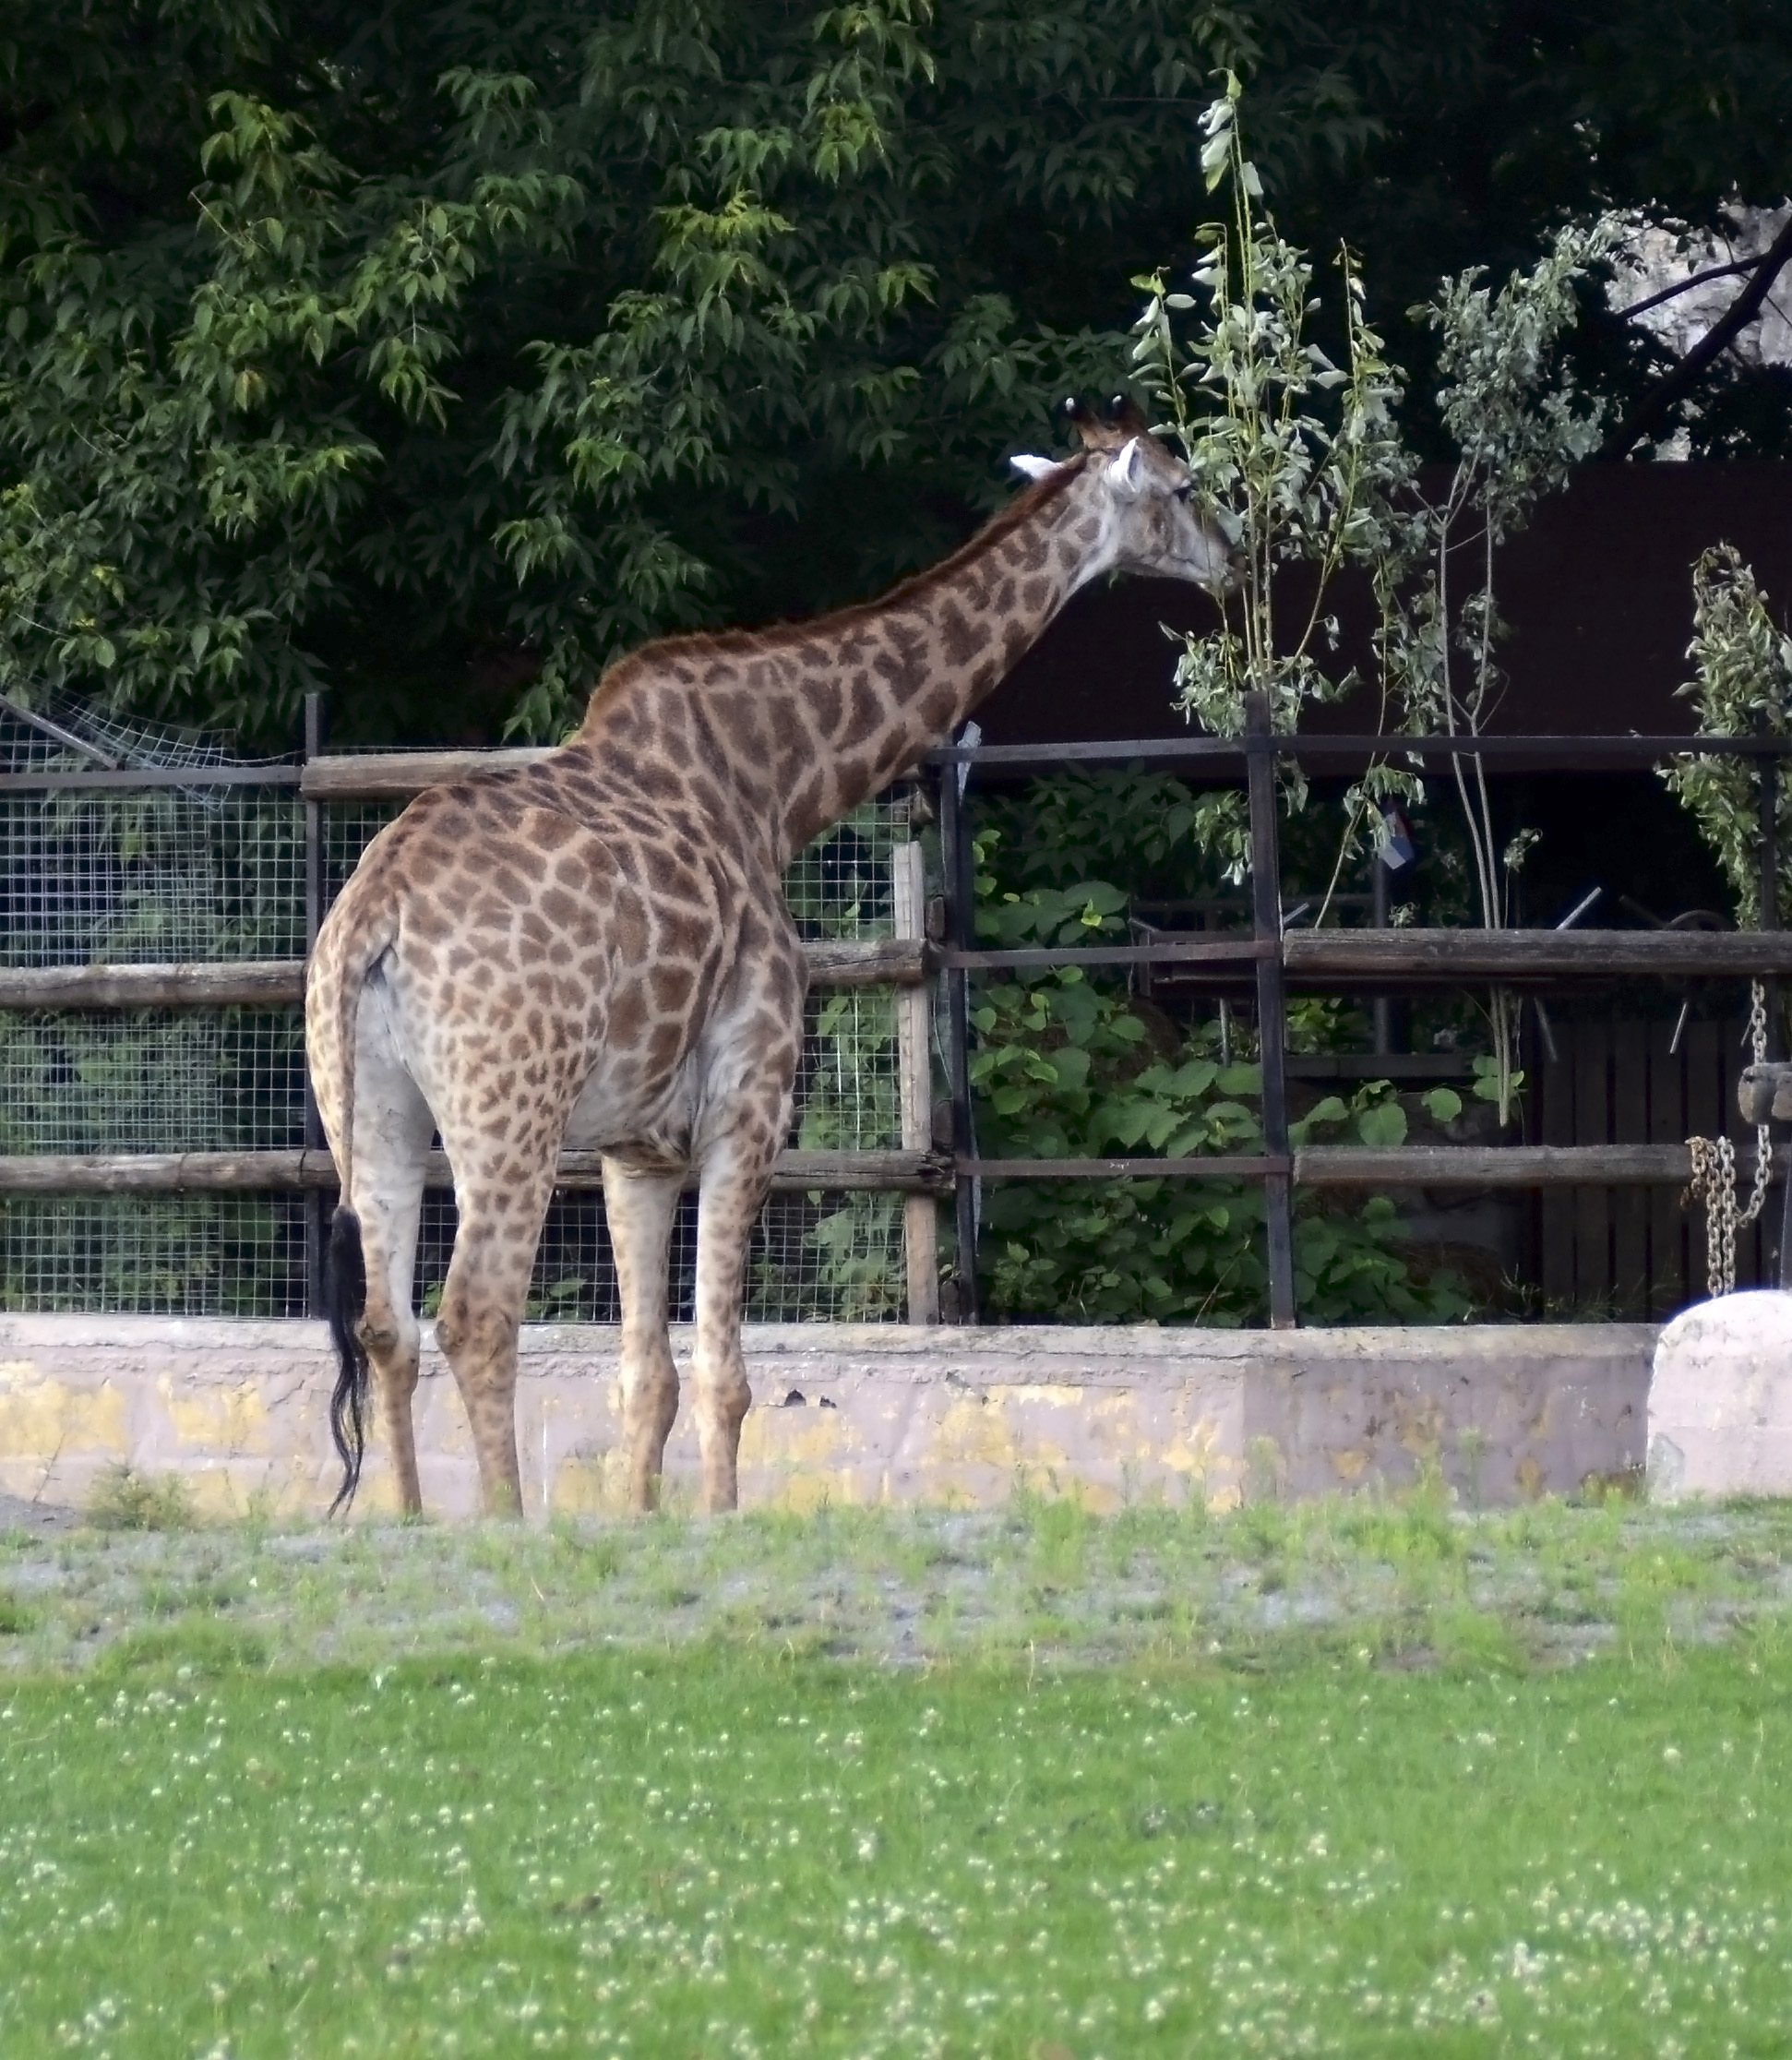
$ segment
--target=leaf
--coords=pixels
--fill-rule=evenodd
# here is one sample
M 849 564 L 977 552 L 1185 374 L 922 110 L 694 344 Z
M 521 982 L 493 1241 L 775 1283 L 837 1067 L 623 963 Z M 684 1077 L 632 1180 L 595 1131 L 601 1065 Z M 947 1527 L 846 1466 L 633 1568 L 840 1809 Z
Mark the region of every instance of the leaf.
M 1392 1148 L 1403 1144 L 1407 1138 L 1408 1125 L 1405 1111 L 1398 1101 L 1389 1100 L 1360 1110 L 1356 1120 L 1357 1133 L 1364 1144 L 1378 1148 Z
M 1423 1097 L 1423 1106 L 1434 1120 L 1440 1123 L 1448 1123 L 1460 1116 L 1463 1106 L 1461 1096 L 1455 1090 L 1447 1086 L 1440 1086 L 1427 1092 Z
M 1052 1052 L 1049 1061 L 1057 1085 L 1069 1089 L 1080 1089 L 1087 1085 L 1091 1065 L 1090 1053 L 1072 1047 Z

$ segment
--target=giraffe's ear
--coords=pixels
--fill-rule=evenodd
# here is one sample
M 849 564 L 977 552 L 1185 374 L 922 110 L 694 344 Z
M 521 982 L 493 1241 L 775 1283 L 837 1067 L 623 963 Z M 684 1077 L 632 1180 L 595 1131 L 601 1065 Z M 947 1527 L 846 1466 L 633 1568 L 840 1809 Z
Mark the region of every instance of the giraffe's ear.
M 1040 481 L 1050 477 L 1063 468 L 1060 461 L 1034 454 L 1014 454 L 1008 461 L 1013 468 L 1033 481 Z
M 1143 463 L 1138 436 L 1129 439 L 1107 466 L 1107 477 L 1117 492 L 1129 498 L 1137 497 L 1143 485 Z

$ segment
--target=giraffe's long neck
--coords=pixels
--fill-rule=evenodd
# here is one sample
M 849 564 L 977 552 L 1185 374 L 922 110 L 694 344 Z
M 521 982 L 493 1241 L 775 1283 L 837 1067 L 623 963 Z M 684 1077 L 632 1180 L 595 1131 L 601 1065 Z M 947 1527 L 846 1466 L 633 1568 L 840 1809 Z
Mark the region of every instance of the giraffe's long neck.
M 796 852 L 823 828 L 914 767 L 927 749 L 956 728 L 1005 676 L 1081 585 L 1105 569 L 1111 554 L 1093 473 L 1081 463 L 1029 492 L 1021 504 L 934 572 L 898 589 L 884 604 L 816 623 L 812 636 L 795 636 L 791 672 L 767 695 L 778 744 L 773 790 L 781 796 L 784 852 Z
M 951 732 L 1014 665 L 1078 589 L 1112 564 L 1113 540 L 1095 458 L 1074 461 L 1022 497 L 955 556 L 878 602 L 804 625 L 651 644 L 619 663 L 600 685 L 567 763 L 596 760 L 607 777 L 655 803 L 693 802 L 717 836 L 752 844 L 765 862 L 780 868 L 820 831 L 912 768 L 931 746 Z

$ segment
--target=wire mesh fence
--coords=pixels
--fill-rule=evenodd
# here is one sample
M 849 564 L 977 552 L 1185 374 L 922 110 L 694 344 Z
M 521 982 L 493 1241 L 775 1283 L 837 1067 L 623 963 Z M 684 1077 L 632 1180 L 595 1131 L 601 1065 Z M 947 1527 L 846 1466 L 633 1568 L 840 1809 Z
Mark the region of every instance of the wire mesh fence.
M 305 808 L 291 785 L 17 790 L 0 792 L 0 964 L 24 966 L 300 958 L 305 946 Z M 304 1025 L 297 1008 L 171 1011 L 0 1011 L 0 1154 L 113 1154 L 294 1148 L 305 1142 Z M 9 1196 L 0 1201 L 0 1306 L 12 1310 L 275 1316 L 302 1313 L 307 1301 L 305 1197 L 232 1195 Z M 768 1203 L 748 1257 L 748 1315 L 762 1320 L 882 1320 L 905 1314 L 902 1204 L 900 1194 L 778 1193 Z M 791 1144 L 806 1150 L 865 1151 L 901 1144 L 896 996 L 887 988 L 848 988 L 810 998 Z M 785 880 L 791 909 L 806 940 L 869 940 L 892 934 L 891 859 L 913 832 L 908 804 L 901 796 L 861 808 L 795 859 Z M 217 767 L 230 761 L 218 740 L 106 721 L 77 707 L 52 711 L 48 725 L 0 708 L 0 772 Z M 615 1282 L 599 1194 L 568 1191 L 556 1198 L 544 1233 L 528 1311 L 532 1320 L 615 1320 Z M 327 807 L 321 820 L 324 905 L 341 889 L 368 843 L 403 804 L 352 801 Z M 416 1280 L 424 1308 L 439 1295 L 453 1241 L 452 1196 L 426 1197 Z M 687 1198 L 673 1243 L 674 1309 L 687 1314 L 694 1259 L 694 1202 Z
M 0 1307 L 11 1311 L 254 1317 L 303 1316 L 307 1308 L 305 1199 L 299 1196 L 229 1195 L 13 1196 L 0 1204 Z

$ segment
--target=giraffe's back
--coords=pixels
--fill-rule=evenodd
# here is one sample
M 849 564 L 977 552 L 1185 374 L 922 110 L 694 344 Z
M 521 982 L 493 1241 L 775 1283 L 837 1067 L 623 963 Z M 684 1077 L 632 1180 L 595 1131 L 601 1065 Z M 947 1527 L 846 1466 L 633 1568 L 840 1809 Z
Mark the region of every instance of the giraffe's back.
M 775 884 L 732 857 L 678 796 L 656 807 L 581 780 L 574 792 L 550 778 L 554 762 L 428 790 L 371 844 L 319 938 L 319 962 L 376 912 L 392 938 L 371 965 L 364 1000 L 428 1102 L 444 1137 L 516 1120 L 519 1106 L 538 1107 L 546 1130 L 575 1108 L 570 1141 L 597 1147 L 638 1144 L 645 1158 L 676 1157 L 687 1149 L 717 1037 L 754 1020 L 768 979 L 782 1000 L 769 1012 L 782 1026 L 800 992 L 800 956 Z

